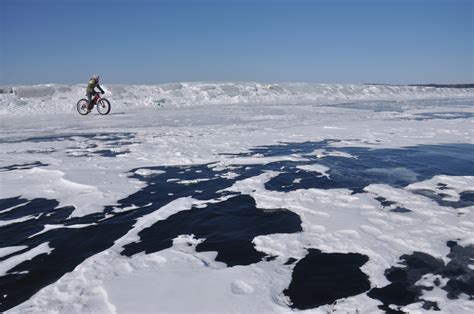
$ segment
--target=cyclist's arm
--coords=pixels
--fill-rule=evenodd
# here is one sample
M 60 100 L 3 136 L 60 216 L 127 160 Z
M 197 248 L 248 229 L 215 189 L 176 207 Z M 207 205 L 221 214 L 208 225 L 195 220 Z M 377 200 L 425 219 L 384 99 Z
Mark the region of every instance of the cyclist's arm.
M 106 93 L 104 91 L 98 83 L 96 86 L 100 91 L 102 93 Z

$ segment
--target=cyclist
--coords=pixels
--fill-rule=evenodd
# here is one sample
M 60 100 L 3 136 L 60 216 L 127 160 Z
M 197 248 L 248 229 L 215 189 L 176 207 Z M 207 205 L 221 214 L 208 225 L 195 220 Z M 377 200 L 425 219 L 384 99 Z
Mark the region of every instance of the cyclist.
M 99 84 L 99 75 L 95 74 L 94 73 L 90 79 L 87 86 L 86 92 L 88 103 L 88 111 L 89 113 L 92 109 L 92 101 L 97 92 L 95 90 L 96 86 L 100 91 L 102 95 L 103 94 L 105 93 L 104 91 Z

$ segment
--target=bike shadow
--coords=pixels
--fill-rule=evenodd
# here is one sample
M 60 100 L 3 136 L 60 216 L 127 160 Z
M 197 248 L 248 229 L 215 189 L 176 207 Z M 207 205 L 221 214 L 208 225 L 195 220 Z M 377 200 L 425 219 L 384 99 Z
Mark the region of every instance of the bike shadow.
M 108 116 L 123 115 L 127 114 L 124 112 L 116 112 L 112 113 L 112 112 L 106 115 Z M 95 113 L 95 114 L 99 116 L 101 115 L 96 112 Z M 91 113 L 94 113 L 92 112 L 88 114 L 91 115 Z

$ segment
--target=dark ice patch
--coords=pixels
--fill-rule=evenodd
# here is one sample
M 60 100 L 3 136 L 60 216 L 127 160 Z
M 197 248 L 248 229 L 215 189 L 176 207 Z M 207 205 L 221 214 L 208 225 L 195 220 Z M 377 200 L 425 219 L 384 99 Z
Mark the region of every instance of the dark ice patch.
M 401 213 L 406 213 L 411 212 L 411 210 L 404 207 L 398 206 L 389 210 L 392 212 Z
M 0 263 L 4 260 L 27 252 L 42 244 L 46 243 L 53 250 L 47 254 L 41 254 L 15 265 L 12 269 L 6 269 L 7 273 L 0 278 L 0 311 L 5 311 L 25 301 L 42 288 L 54 282 L 73 269 L 87 258 L 104 250 L 113 245 L 114 241 L 124 235 L 133 225 L 133 220 L 121 220 L 120 214 L 107 220 L 103 212 L 78 218 L 68 218 L 73 211 L 74 207 L 59 207 L 57 200 L 35 199 L 29 201 L 19 198 L 10 198 L 0 203 L 6 210 L 0 214 L 0 219 L 6 221 L 23 217 L 32 217 L 26 221 L 7 224 L 0 227 L 0 247 L 21 246 L 26 246 L 26 248 L 7 255 L 0 258 Z M 91 225 L 74 228 L 63 227 L 42 232 L 46 225 L 53 225 L 70 226 L 89 222 Z M 18 207 L 9 210 L 13 205 Z
M 466 206 L 473 206 L 474 204 L 474 191 L 464 191 L 460 193 L 460 202 L 462 202 L 469 205 Z
M 39 218 L 43 215 L 51 215 L 53 209 L 59 204 L 57 201 L 45 199 L 35 199 L 28 201 L 18 198 L 13 198 L 11 199 L 1 200 L 7 204 L 14 204 L 18 203 L 17 205 L 9 206 L 12 207 L 17 206 L 12 209 L 5 212 L 0 212 L 0 220 L 7 221 L 17 219 L 28 216 L 31 216 L 35 218 Z M 62 217 L 61 221 L 62 221 L 68 216 Z M 19 237 L 23 236 L 20 233 Z
M 410 255 L 402 255 L 400 258 L 403 267 L 393 267 L 385 271 L 385 276 L 392 283 L 382 288 L 373 288 L 367 295 L 372 298 L 382 301 L 383 305 L 379 306 L 382 310 L 389 311 L 394 306 L 400 307 L 417 302 L 423 302 L 423 309 L 429 309 L 440 310 L 437 304 L 423 299 L 423 290 L 433 290 L 433 287 L 420 286 L 416 284 L 423 276 L 429 274 L 438 275 L 450 280 L 441 288 L 446 291 L 449 299 L 457 299 L 462 294 L 466 294 L 470 299 L 474 299 L 474 272 L 469 266 L 474 259 L 474 245 L 463 247 L 452 241 L 447 243 L 451 250 L 447 256 L 451 260 L 446 264 L 440 259 L 435 258 L 425 253 L 419 252 L 415 252 Z M 440 285 L 439 279 L 434 283 L 435 287 Z
M 390 201 L 383 197 L 376 197 L 375 199 L 380 202 L 380 204 L 384 207 L 389 207 L 398 203 L 391 201 Z
M 283 172 L 265 183 L 266 190 L 285 192 L 293 191 L 299 189 L 307 189 L 317 187 L 323 189 L 331 189 L 332 183 L 330 179 L 316 172 L 303 170 L 297 168 L 294 162 L 282 162 L 278 162 L 267 164 L 266 167 L 271 168 L 271 170 Z M 304 165 L 302 162 L 298 165 Z
M 319 250 L 315 249 L 309 249 L 307 255 L 297 263 L 293 271 L 292 280 L 288 288 L 283 293 L 290 298 L 292 307 L 301 310 L 309 309 L 326 304 L 331 304 L 337 300 L 348 297 L 360 294 L 370 289 L 370 283 L 367 275 L 363 273 L 360 269 L 368 260 L 367 256 L 355 253 L 323 253 Z
M 448 298 L 454 299 L 458 298 L 461 293 L 468 295 L 471 300 L 474 299 L 474 271 L 468 265 L 472 266 L 474 261 L 474 245 L 464 247 L 460 246 L 452 240 L 449 244 L 451 250 L 447 257 L 451 259 L 446 266 L 441 272 L 442 276 L 450 279 L 447 284 L 443 289 L 448 292 Z
M 292 233 L 301 231 L 301 221 L 298 215 L 289 211 L 282 211 L 266 212 L 256 207 L 255 201 L 248 195 L 237 195 L 225 201 L 209 204 L 203 208 L 194 207 L 190 210 L 179 212 L 164 220 L 160 221 L 138 233 L 141 241 L 125 245 L 122 254 L 130 256 L 143 251 L 148 254 L 171 247 L 173 239 L 180 235 L 192 234 L 196 237 L 206 239 L 196 247 L 197 252 L 206 251 L 218 251 L 216 261 L 222 261 L 229 266 L 242 265 L 247 265 L 258 262 L 266 255 L 255 250 L 252 241 L 256 236 L 279 233 Z
M 308 160 L 302 161 L 285 161 L 270 163 L 263 166 L 266 170 L 282 172 L 264 185 L 268 190 L 285 192 L 305 188 L 331 189 L 338 188 L 350 189 L 355 193 L 362 193 L 365 187 L 371 184 L 386 184 L 401 188 L 413 183 L 429 179 L 436 175 L 442 174 L 456 176 L 474 175 L 474 159 L 471 152 L 474 151 L 474 145 L 468 144 L 436 145 L 424 145 L 394 149 L 374 149 L 355 147 L 340 147 L 336 148 L 329 146 L 329 141 L 313 143 L 309 142 L 298 144 L 294 148 L 292 144 L 284 145 L 277 145 L 274 151 L 272 146 L 266 149 L 261 147 L 246 154 L 251 156 L 254 151 L 263 156 L 278 156 L 286 154 L 288 156 L 295 152 Z M 328 167 L 329 179 L 314 172 L 308 172 L 297 168 L 296 166 L 318 164 Z M 349 158 L 337 156 L 326 156 L 321 158 L 308 154 L 316 149 L 324 149 L 329 152 L 334 151 L 347 153 L 358 158 Z
M 437 302 L 424 300 L 422 307 L 422 308 L 426 310 L 438 311 L 442 310 L 439 307 Z
M 116 133 L 71 133 L 63 135 L 59 134 L 47 136 L 43 136 L 31 137 L 23 139 L 7 140 L 0 140 L 0 143 L 26 143 L 30 142 L 35 143 L 52 142 L 75 141 L 79 138 L 85 140 L 94 140 L 104 142 L 119 142 L 125 140 L 130 140 L 134 138 L 134 134 L 126 132 L 120 132 Z
M 47 164 L 45 164 L 39 161 L 35 161 L 35 162 L 20 164 L 15 164 L 8 166 L 0 167 L 0 172 L 12 171 L 17 170 L 25 170 L 32 169 L 38 167 L 45 167 L 49 165 Z
M 115 240 L 124 235 L 130 227 L 130 223 L 119 225 L 106 223 L 99 225 L 94 225 L 78 228 L 69 228 L 54 229 L 38 235 L 29 240 L 20 241 L 13 236 L 9 236 L 8 242 L 24 242 L 19 244 L 27 244 L 29 248 L 13 253 L 15 255 L 24 253 L 43 243 L 47 243 L 52 250 L 50 253 L 38 255 L 15 266 L 7 272 L 5 276 L 0 277 L 0 311 L 5 311 L 25 301 L 42 288 L 58 280 L 65 274 L 72 271 L 87 258 L 112 246 Z M 5 230 L 1 228 L 0 233 L 11 233 L 15 230 Z M 28 227 L 23 224 L 23 229 Z
M 221 178 L 223 174 L 228 173 L 227 169 L 218 171 L 210 165 L 197 165 L 193 166 L 178 166 L 156 167 L 149 169 L 165 172 L 159 175 L 143 176 L 134 173 L 130 176 L 147 182 L 145 188 L 119 201 L 117 205 L 104 207 L 104 211 L 80 217 L 69 217 L 74 209 L 73 207 L 59 207 L 58 201 L 42 199 L 27 200 L 17 197 L 0 200 L 0 206 L 2 213 L 1 219 L 8 220 L 31 216 L 29 220 L 0 226 L 0 247 L 19 246 L 26 246 L 27 248 L 2 257 L 5 259 L 24 253 L 44 243 L 48 243 L 52 250 L 49 254 L 42 254 L 22 263 L 7 271 L 7 275 L 0 277 L 0 311 L 5 311 L 25 301 L 42 288 L 56 281 L 66 273 L 71 271 L 87 258 L 112 246 L 116 240 L 125 235 L 133 226 L 138 218 L 157 210 L 170 202 L 179 198 L 192 196 L 197 199 L 209 200 L 231 194 L 218 191 L 234 184 L 238 179 Z M 254 250 L 254 246 L 239 239 L 244 245 L 240 246 L 228 239 L 203 244 L 202 249 L 220 250 L 223 260 L 233 259 L 228 264 L 250 261 L 266 256 Z M 281 210 L 274 216 L 268 213 L 266 217 L 288 217 L 291 225 L 285 226 L 287 222 L 270 219 L 274 224 L 266 227 L 262 222 L 262 230 L 267 230 L 279 222 L 283 225 L 280 230 L 292 230 L 291 222 L 297 220 L 301 223 L 297 215 L 289 212 L 283 215 Z M 241 179 L 260 174 L 261 170 L 254 167 L 237 167 L 232 171 L 238 171 Z M 61 228 L 53 229 L 41 233 L 46 225 L 65 225 Z M 203 231 L 209 224 L 205 221 L 196 221 L 195 224 L 204 224 L 200 227 Z M 138 207 L 136 209 L 121 211 L 133 205 Z M 214 232 L 217 239 L 221 230 L 217 228 Z M 239 227 L 234 226 L 234 232 L 237 238 Z M 255 225 L 253 230 L 258 233 L 260 226 Z M 66 228 L 75 225 L 87 225 L 76 228 Z
M 147 185 L 141 190 L 118 202 L 125 207 L 132 204 L 138 206 L 143 206 L 150 203 L 161 206 L 167 203 L 179 198 L 192 196 L 197 199 L 202 200 L 208 200 L 220 197 L 230 193 L 222 192 L 217 192 L 232 186 L 238 179 L 229 179 L 222 176 L 228 172 L 228 169 L 219 170 L 213 169 L 213 164 L 202 164 L 204 165 L 181 166 L 146 167 L 153 173 L 150 175 L 142 175 L 135 173 L 139 170 L 144 168 L 133 169 L 131 177 L 145 182 Z M 260 174 L 260 171 L 256 171 L 251 167 L 241 167 L 232 170 L 239 174 L 239 180 Z M 197 193 L 194 191 L 202 191 L 202 193 Z
M 129 153 L 129 150 L 123 149 L 125 147 L 136 143 L 134 133 L 122 132 L 115 133 L 89 133 L 85 134 L 79 133 L 75 133 L 63 135 L 58 135 L 35 137 L 17 140 L 0 140 L 0 143 L 24 143 L 67 142 L 73 143 L 66 152 L 69 157 L 90 157 L 94 156 L 111 157 Z M 40 151 L 34 150 L 31 152 L 40 153 L 53 153 L 55 150 Z M 113 150 L 120 147 L 120 151 Z M 100 143 L 100 149 L 97 143 Z M 80 142 L 80 146 L 76 144 Z
M 474 117 L 474 113 L 470 112 L 425 112 L 427 113 L 422 113 L 416 114 L 411 118 L 407 118 L 407 119 L 419 121 L 427 120 L 440 119 L 446 120 L 465 119 L 469 119 Z
M 348 109 L 369 110 L 376 112 L 403 112 L 407 110 L 421 109 L 430 110 L 434 107 L 444 108 L 453 106 L 471 108 L 472 106 L 472 99 L 448 99 L 450 100 L 442 99 L 430 99 L 428 100 L 415 100 L 393 101 L 375 101 L 353 102 L 323 105 L 326 107 L 335 107 Z M 418 120 L 433 119 L 454 118 L 452 119 L 463 117 L 464 112 L 427 112 L 426 115 L 420 113 L 420 116 L 416 115 L 412 118 L 407 118 L 403 117 L 402 119 L 414 119 Z M 465 116 L 470 118 L 470 115 Z M 316 105 L 319 107 L 322 105 Z
M 473 198 L 474 192 L 472 191 L 465 191 L 460 193 L 460 197 L 459 201 L 454 201 L 445 199 L 445 197 L 449 197 L 449 195 L 432 190 L 428 189 L 417 189 L 415 190 L 410 190 L 412 193 L 426 197 L 432 200 L 441 206 L 448 207 L 457 208 L 455 209 L 462 208 L 472 206 L 474 205 L 474 196 Z
M 384 210 L 388 210 L 392 212 L 403 213 L 407 213 L 412 211 L 402 206 L 394 206 L 397 205 L 397 202 L 387 200 L 386 198 L 382 197 L 376 197 L 375 200 L 379 201 Z
M 30 201 L 20 198 L 22 197 L 18 196 L 16 197 L 8 198 L 4 199 L 0 199 L 0 212 L 7 210 L 14 207 L 28 203 Z
M 438 189 L 443 190 L 450 189 L 447 184 L 442 183 L 438 183 L 437 185 Z
M 298 261 L 297 259 L 290 257 L 292 258 L 290 258 L 286 261 L 284 265 L 291 265 Z
M 131 151 L 123 147 L 135 144 L 134 139 L 135 135 L 131 133 L 104 133 L 86 137 L 79 147 L 73 146 L 68 147 L 67 155 L 71 157 L 90 157 L 94 156 L 109 157 L 115 157 L 121 155 L 127 154 Z M 97 143 L 101 143 L 100 147 Z
M 104 149 L 106 150 L 100 150 L 94 151 L 94 155 L 98 155 L 104 157 L 115 157 L 121 155 L 127 154 L 131 151 L 127 150 L 123 150 L 119 151 L 108 149 Z
M 325 107 L 332 107 L 348 109 L 366 110 L 370 110 L 376 112 L 403 112 L 405 107 L 403 103 L 396 101 L 386 101 L 382 102 L 378 101 L 366 102 L 344 103 L 336 104 L 322 105 Z
M 12 153 L 19 154 L 25 154 L 23 153 L 32 154 L 41 154 L 48 155 L 58 151 L 59 150 L 53 149 L 29 149 L 25 151 L 20 151 L 18 152 L 16 151 Z

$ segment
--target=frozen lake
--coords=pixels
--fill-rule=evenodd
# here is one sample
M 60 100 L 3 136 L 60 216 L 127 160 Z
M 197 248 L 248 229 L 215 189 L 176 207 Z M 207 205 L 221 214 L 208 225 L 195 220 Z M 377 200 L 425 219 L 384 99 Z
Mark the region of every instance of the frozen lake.
M 14 88 L 15 94 L 0 94 L 0 311 L 19 312 L 181 312 L 288 312 L 311 309 L 316 313 L 357 311 L 368 312 L 429 310 L 456 313 L 473 313 L 474 267 L 474 93 L 469 89 L 291 84 L 286 85 L 186 83 L 151 86 L 111 86 L 105 89 L 113 107 L 109 116 L 101 116 L 94 112 L 84 117 L 75 112 L 74 104 L 82 95 L 82 86 L 43 86 Z

